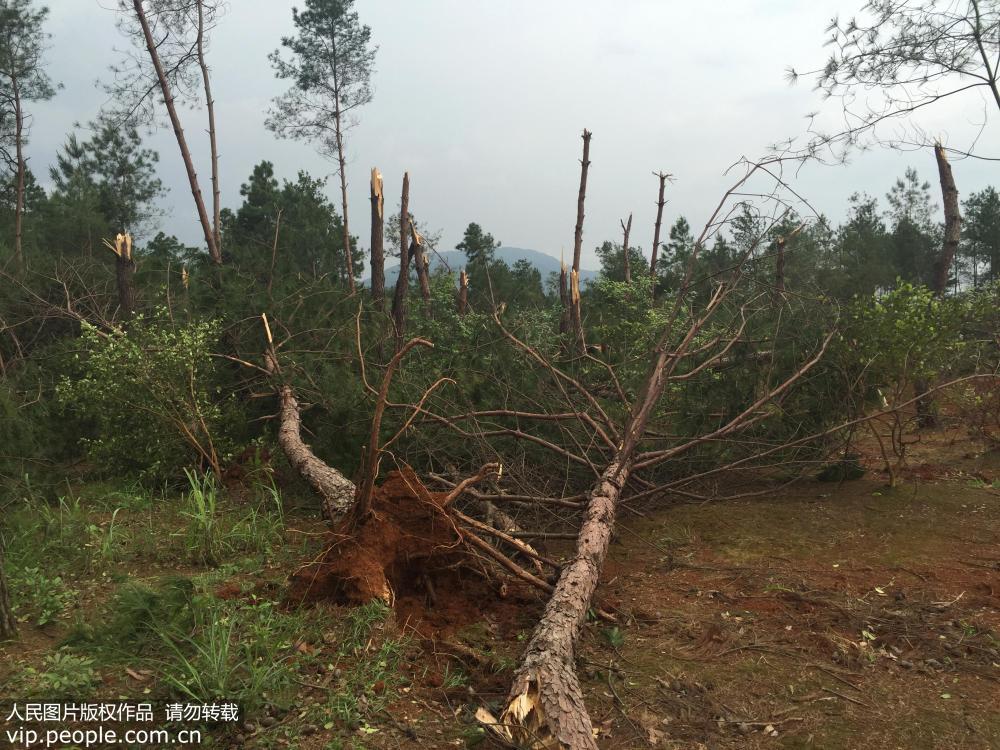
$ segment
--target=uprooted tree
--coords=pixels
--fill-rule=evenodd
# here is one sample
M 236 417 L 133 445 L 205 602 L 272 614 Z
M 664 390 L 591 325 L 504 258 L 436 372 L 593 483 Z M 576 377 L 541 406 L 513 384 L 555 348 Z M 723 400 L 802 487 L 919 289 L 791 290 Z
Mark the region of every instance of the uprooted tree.
M 444 376 L 413 390 L 426 366 L 403 367 L 412 388 L 397 401 L 389 393 L 403 360 L 417 349 L 433 351 L 431 342 L 419 336 L 397 346 L 377 388 L 368 382 L 358 313 L 357 355 L 364 391 L 374 404 L 374 418 L 357 486 L 319 460 L 301 440 L 298 402 L 288 381 L 278 381 L 281 444 L 292 463 L 319 494 L 334 521 L 335 542 L 321 559 L 306 565 L 295 575 L 294 598 L 330 597 L 347 602 L 378 598 L 390 603 L 418 580 L 432 597 L 436 581 L 485 558 L 504 573 L 550 597 L 512 684 L 509 705 L 498 719 L 482 711 L 479 718 L 506 740 L 536 747 L 592 748 L 596 746 L 574 665 L 575 643 L 590 611 L 621 501 L 672 493 L 694 496 L 697 482 L 769 461 L 794 463 L 780 451 L 809 445 L 798 432 L 779 425 L 786 410 L 795 411 L 793 392 L 822 359 L 834 336 L 831 328 L 817 325 L 805 336 L 800 325 L 792 332 L 774 312 L 773 296 L 757 289 L 758 267 L 769 263 L 769 231 L 787 216 L 790 206 L 776 201 L 770 219 L 725 272 L 709 279 L 696 277 L 697 251 L 735 211 L 735 195 L 744 200 L 749 185 L 780 170 L 780 161 L 743 164 L 744 172 L 713 213 L 696 245 L 679 292 L 665 307 L 648 307 L 649 290 L 625 296 L 644 300 L 638 321 L 649 343 L 620 358 L 602 358 L 561 345 L 555 333 L 543 338 L 510 326 L 502 304 L 481 319 L 495 334 L 494 345 L 519 366 L 516 372 L 533 372 L 542 390 L 528 397 L 515 383 L 493 380 L 503 407 L 463 408 L 451 393 L 452 379 Z M 575 553 L 562 565 L 542 555 L 520 538 L 519 520 L 495 508 L 500 504 L 570 508 L 578 531 Z M 589 490 L 566 498 L 550 476 L 537 481 L 546 491 L 514 495 L 500 488 L 500 482 L 547 454 L 590 482 Z M 701 395 L 719 386 L 720 372 L 742 362 L 752 374 L 720 413 L 703 414 Z M 451 477 L 431 472 L 424 479 L 444 485 L 444 491 L 429 491 L 406 462 L 407 444 L 431 453 L 433 462 L 446 467 Z M 798 337 L 791 354 L 763 371 L 755 363 L 772 357 L 760 344 Z M 401 469 L 377 488 L 375 481 L 387 456 Z M 402 413 L 402 423 L 385 439 L 382 424 L 385 413 Z M 278 356 L 269 335 L 265 369 L 278 374 Z M 492 457 L 478 471 L 457 469 L 478 457 Z M 695 302 L 695 288 L 710 288 L 705 302 Z M 719 445 L 740 445 L 733 453 L 717 454 Z M 568 330 L 569 341 L 578 341 L 576 330 Z M 599 617 L 614 618 L 598 606 Z M 818 429 L 816 440 L 830 433 Z

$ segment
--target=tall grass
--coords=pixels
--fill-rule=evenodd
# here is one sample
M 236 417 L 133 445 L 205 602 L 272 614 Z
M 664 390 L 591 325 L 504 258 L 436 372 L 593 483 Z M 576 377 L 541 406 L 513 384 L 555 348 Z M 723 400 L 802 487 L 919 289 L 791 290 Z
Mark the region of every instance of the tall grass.
M 189 490 L 185 495 L 181 515 L 187 519 L 187 526 L 185 534 L 188 549 L 198 562 L 207 565 L 216 565 L 220 562 L 221 544 L 218 505 L 218 495 L 215 480 L 211 475 L 198 475 L 194 472 L 184 469 L 189 485 Z

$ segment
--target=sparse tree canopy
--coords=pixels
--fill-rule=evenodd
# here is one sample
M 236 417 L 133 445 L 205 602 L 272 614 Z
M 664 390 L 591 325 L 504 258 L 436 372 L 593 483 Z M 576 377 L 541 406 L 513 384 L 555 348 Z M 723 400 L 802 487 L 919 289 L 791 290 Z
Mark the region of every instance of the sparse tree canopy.
M 47 7 L 39 6 L 32 0 L 0 0 L 0 80 L 3 84 L 0 89 L 0 155 L 11 169 L 16 169 L 16 158 L 13 152 L 17 113 L 21 103 L 45 100 L 54 96 L 55 87 L 43 67 L 42 57 L 47 37 L 43 27 L 49 12 Z M 21 116 L 27 121 L 27 112 Z
M 157 41 L 157 52 L 173 95 L 177 101 L 194 106 L 205 103 L 204 83 L 199 65 L 199 45 L 204 52 L 209 43 L 210 36 L 223 12 L 223 4 L 217 0 L 146 0 L 143 4 L 147 20 Z M 102 84 L 110 98 L 114 118 L 152 126 L 157 124 L 162 98 L 158 77 L 149 56 L 141 25 L 136 16 L 133 0 L 119 0 L 118 30 L 131 42 L 131 49 L 122 51 L 120 60 L 110 68 L 111 78 Z
M 831 55 L 824 67 L 806 74 L 815 75 L 817 87 L 828 97 L 838 99 L 843 108 L 843 130 L 814 131 L 809 150 L 814 154 L 833 153 L 841 158 L 844 145 L 865 144 L 868 137 L 893 145 L 933 145 L 934 138 L 911 123 L 907 132 L 876 133 L 878 126 L 896 118 L 907 117 L 946 98 L 977 91 L 984 92 L 984 109 L 993 117 L 1000 113 L 1000 91 L 998 87 L 998 55 L 1000 51 L 1000 4 L 992 0 L 869 0 L 858 15 L 845 22 L 835 17 L 828 27 Z M 953 143 L 949 150 L 965 153 L 969 150 Z M 795 80 L 801 74 L 790 68 L 790 79 Z
M 280 136 L 311 141 L 323 156 L 336 159 L 340 178 L 342 219 L 345 227 L 344 238 L 345 274 L 350 290 L 354 292 L 354 267 L 350 237 L 346 171 L 345 131 L 353 124 L 356 110 L 371 101 L 373 94 L 370 82 L 377 48 L 371 44 L 371 28 L 360 23 L 352 0 L 306 0 L 306 10 L 293 9 L 293 22 L 298 33 L 296 37 L 283 37 L 282 46 L 291 54 L 286 59 L 278 49 L 269 56 L 277 77 L 291 82 L 288 92 L 274 100 L 266 124 Z
M 338 152 L 338 126 L 345 129 L 351 125 L 355 111 L 372 100 L 371 78 L 377 48 L 371 42 L 371 28 L 360 23 L 352 0 L 306 0 L 304 11 L 293 7 L 293 20 L 298 36 L 282 38 L 282 45 L 288 56 L 277 50 L 269 56 L 277 77 L 292 84 L 287 92 L 274 100 L 267 122 L 268 127 L 283 136 L 312 142 L 321 153 L 335 159 Z

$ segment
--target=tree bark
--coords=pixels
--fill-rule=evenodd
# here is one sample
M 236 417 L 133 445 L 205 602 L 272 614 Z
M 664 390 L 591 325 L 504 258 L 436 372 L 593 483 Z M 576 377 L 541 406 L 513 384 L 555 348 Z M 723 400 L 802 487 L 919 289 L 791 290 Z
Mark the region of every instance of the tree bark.
M 199 66 L 201 70 L 206 103 L 211 164 L 211 178 L 213 193 L 212 231 L 216 248 L 221 257 L 222 246 L 221 233 L 221 194 L 219 174 L 219 164 L 214 103 L 211 87 L 209 70 L 205 59 L 204 48 L 204 0 L 196 0 L 198 17 L 197 54 Z
M 342 202 L 343 236 L 343 245 L 345 257 L 345 270 L 350 293 L 354 294 L 356 289 L 355 284 L 349 224 L 346 173 L 346 161 L 345 157 L 341 122 L 342 114 L 340 109 L 339 94 L 335 114 L 335 131 L 339 169 Z
M 353 482 L 321 460 L 302 439 L 300 406 L 290 385 L 282 384 L 276 388 L 279 398 L 279 419 L 278 442 L 289 462 L 298 473 L 320 497 L 324 518 L 331 521 L 345 514 L 354 504 L 356 488 Z M 269 351 L 265 356 L 266 369 L 272 373 L 277 373 L 279 368 L 274 353 Z
M 560 266 L 559 289 L 562 313 L 560 319 L 560 334 L 566 334 L 570 329 L 570 307 L 571 303 L 570 299 L 569 290 L 568 272 L 565 262 L 561 260 Z
M 371 209 L 371 298 L 377 309 L 384 312 L 385 296 L 384 247 L 384 203 L 382 174 L 374 167 L 371 173 L 370 193 Z
M 570 274 L 570 287 L 569 291 L 570 301 L 570 317 L 572 329 L 574 333 L 577 353 L 581 355 L 586 354 L 586 346 L 585 335 L 582 320 L 581 302 L 579 284 L 579 275 L 577 269 L 571 269 Z
M 411 246 L 414 264 L 420 289 L 422 299 L 428 304 L 430 300 L 430 290 L 428 260 L 424 251 L 423 242 L 423 238 L 415 228 L 411 216 L 410 225 L 410 230 L 412 242 Z
M 148 52 L 159 82 L 164 101 L 185 167 L 209 254 L 213 263 L 219 267 L 222 263 L 221 251 L 215 241 L 215 237 L 207 211 L 192 158 L 177 111 L 174 97 L 157 50 L 157 46 L 152 34 L 143 5 L 143 0 L 133 0 L 133 6 L 144 36 Z
M 119 302 L 123 317 L 127 320 L 131 320 L 135 312 L 134 276 L 136 267 L 132 254 L 131 239 L 130 236 L 120 255 L 116 253 L 116 278 Z
M 657 262 L 660 243 L 663 210 L 665 203 L 665 186 L 668 175 L 661 172 L 656 173 L 659 180 L 659 187 L 657 205 L 657 209 L 650 263 L 650 272 L 652 284 L 652 294 L 655 299 L 657 280 L 658 276 L 657 271 Z
M 460 270 L 459 284 L 459 288 L 457 306 L 457 311 L 460 316 L 464 316 L 467 312 L 468 304 L 468 277 L 465 269 Z
M 955 182 L 951 166 L 941 144 L 936 144 L 934 149 L 939 173 L 945 219 L 945 225 L 943 246 L 940 254 L 934 265 L 934 275 L 931 288 L 938 297 L 943 296 L 947 286 L 950 270 L 960 242 L 962 221 L 959 206 L 959 195 Z
M 530 747 L 557 747 L 575 750 L 596 750 L 597 746 L 574 665 L 575 645 L 597 586 L 612 534 L 617 506 L 621 492 L 630 476 L 636 448 L 667 381 L 666 370 L 671 355 L 661 342 L 655 363 L 626 425 L 621 445 L 588 494 L 587 507 L 578 537 L 575 555 L 563 568 L 558 583 L 534 632 L 513 681 L 508 706 L 500 718 L 498 732 L 509 732 L 511 741 Z
M 623 256 L 624 278 L 625 283 L 631 284 L 631 272 L 629 246 L 629 240 L 632 223 L 632 215 L 630 212 L 627 223 L 623 219 L 621 222 L 623 233 Z
M 590 165 L 589 154 L 592 133 L 585 129 L 582 134 L 583 146 L 583 152 L 581 162 L 581 173 L 577 209 L 577 215 L 574 236 L 574 248 L 573 261 L 570 276 L 570 302 L 569 319 L 574 335 L 577 353 L 582 355 L 586 353 L 580 308 L 579 288 L 578 281 L 582 249 L 583 229 L 585 214 L 585 203 L 587 180 Z
M 115 255 L 116 267 L 116 283 L 121 314 L 125 320 L 129 320 L 133 317 L 135 310 L 134 280 L 135 266 L 132 250 L 132 239 L 129 233 L 118 233 L 113 243 L 104 239 L 103 244 Z
M 14 254 L 15 264 L 18 269 L 24 268 L 24 259 L 22 239 L 23 233 L 23 218 L 25 202 L 25 174 L 26 168 L 23 153 L 23 126 L 24 120 L 19 82 L 16 76 L 11 77 L 15 114 L 15 146 L 17 167 L 16 178 L 15 223 Z
M 951 166 L 942 146 L 939 142 L 934 149 L 939 175 L 945 219 L 943 244 L 940 252 L 934 263 L 931 285 L 932 290 L 937 297 L 943 297 L 947 288 L 950 270 L 960 242 L 961 232 L 961 218 L 959 206 L 959 196 Z M 914 380 L 914 389 L 917 395 L 915 403 L 918 425 L 925 428 L 937 426 L 938 420 L 935 400 L 927 393 L 930 388 L 930 382 L 922 377 Z
M 17 634 L 17 627 L 16 620 L 14 616 L 10 598 L 6 575 L 4 569 L 4 553 L 2 540 L 0 540 L 0 641 L 14 638 Z
M 785 255 L 786 241 L 784 237 L 779 237 L 776 241 L 776 257 L 775 280 L 775 291 L 777 295 L 781 295 L 785 290 Z
M 408 210 L 409 192 L 409 178 L 408 172 L 404 174 L 401 198 L 400 219 L 400 265 L 394 292 L 392 312 L 396 335 L 397 351 L 402 345 L 402 339 L 405 333 L 406 301 L 409 277 L 409 254 L 408 249 L 409 233 L 409 214 Z
M 577 214 L 574 237 L 574 252 L 572 268 L 579 273 L 581 256 L 584 216 L 584 208 L 586 192 L 587 178 L 590 164 L 589 155 L 590 144 L 592 133 L 585 128 L 582 135 L 583 143 L 583 154 L 581 162 L 581 176 L 578 197 Z

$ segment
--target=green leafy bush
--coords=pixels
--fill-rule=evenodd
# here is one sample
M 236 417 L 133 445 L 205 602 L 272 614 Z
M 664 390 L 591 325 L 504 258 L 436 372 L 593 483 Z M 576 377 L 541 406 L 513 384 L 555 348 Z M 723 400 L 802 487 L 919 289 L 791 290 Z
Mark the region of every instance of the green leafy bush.
M 44 670 L 40 671 L 30 667 L 26 670 L 39 693 L 52 698 L 76 698 L 90 695 L 100 678 L 95 670 L 93 659 L 60 650 L 44 657 Z
M 60 576 L 49 577 L 36 567 L 14 570 L 10 578 L 15 614 L 20 620 L 30 620 L 38 626 L 44 626 L 57 620 L 63 615 L 75 598 L 75 592 L 69 588 Z
M 175 480 L 181 467 L 196 463 L 218 472 L 226 440 L 220 437 L 222 421 L 221 388 L 214 385 L 215 365 L 211 353 L 219 334 L 217 323 L 200 321 L 174 325 L 162 310 L 150 317 L 135 319 L 128 330 L 102 331 L 84 322 L 80 340 L 82 352 L 73 355 L 78 368 L 74 376 L 64 377 L 56 389 L 59 402 L 69 412 L 92 423 L 91 436 L 83 438 L 90 456 L 99 468 L 119 474 L 137 474 L 145 478 Z

